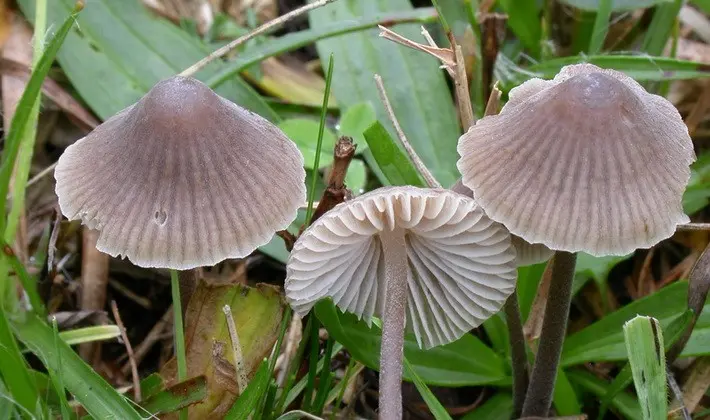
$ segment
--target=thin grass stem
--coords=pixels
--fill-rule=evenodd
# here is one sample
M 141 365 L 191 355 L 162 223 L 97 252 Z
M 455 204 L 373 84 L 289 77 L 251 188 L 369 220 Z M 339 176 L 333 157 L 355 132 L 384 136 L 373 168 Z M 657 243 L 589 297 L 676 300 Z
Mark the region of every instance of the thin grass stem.
M 178 383 L 187 379 L 187 367 L 185 346 L 183 320 L 181 304 L 180 286 L 178 278 L 178 270 L 170 269 L 171 282 L 171 286 L 173 305 L 174 327 L 174 341 L 177 364 L 177 369 Z M 179 415 L 180 419 L 187 419 L 188 409 L 182 409 Z

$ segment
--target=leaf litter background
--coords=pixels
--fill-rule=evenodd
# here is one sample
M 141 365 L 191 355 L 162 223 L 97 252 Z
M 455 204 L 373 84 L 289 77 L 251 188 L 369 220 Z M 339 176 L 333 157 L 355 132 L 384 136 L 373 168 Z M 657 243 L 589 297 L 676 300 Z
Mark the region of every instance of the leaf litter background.
M 456 182 L 456 141 L 461 133 L 447 77 L 432 58 L 379 38 L 375 23 L 398 21 L 417 22 L 397 25 L 392 28 L 410 39 L 421 40 L 419 25 L 426 23 L 443 46 L 432 4 L 423 0 L 341 0 L 288 24 L 272 36 L 255 38 L 226 60 L 213 63 L 196 75 L 228 98 L 277 123 L 302 150 L 310 177 L 327 175 L 337 135 L 353 136 L 359 150 L 345 180 L 356 195 L 380 184 L 422 184 L 392 139 L 392 130 L 372 81 L 374 72 L 383 77 L 396 112 L 411 143 L 440 182 L 447 187 Z M 62 222 L 50 279 L 41 265 L 56 206 L 51 175 L 30 185 L 14 249 L 32 273 L 40 273 L 40 289 L 51 313 L 57 311 L 61 331 L 81 326 L 113 324 L 108 302 L 115 299 L 134 348 L 143 384 L 143 406 L 158 414 L 199 401 L 190 411 L 192 416 L 225 415 L 236 399 L 222 306 L 230 304 L 241 336 L 248 374 L 264 393 L 269 381 L 263 362 L 277 338 L 285 307 L 276 287 L 282 286 L 287 253 L 279 237 L 250 257 L 182 275 L 183 286 L 193 298 L 184 302 L 189 370 L 197 378 L 185 387 L 175 388 L 168 272 L 136 268 L 126 261 L 112 260 L 94 250 L 95 235 L 74 223 Z M 211 19 L 205 20 L 194 0 L 90 0 L 57 56 L 58 65 L 45 83 L 32 175 L 54 164 L 64 148 L 103 120 L 140 98 L 153 84 L 186 68 L 218 46 L 247 32 L 249 28 L 304 4 L 297 0 L 224 1 Z M 539 20 L 537 3 L 500 0 L 496 10 L 507 13 L 507 34 L 494 71 L 505 91 L 535 74 L 550 78 L 564 65 L 582 60 L 624 71 L 668 96 L 683 114 L 700 154 L 684 202 L 694 221 L 706 221 L 710 186 L 710 154 L 705 153 L 710 137 L 710 86 L 704 79 L 710 75 L 710 3 L 699 0 L 675 9 L 667 2 L 656 8 L 681 17 L 674 58 L 649 57 L 668 53 L 668 34 L 645 36 L 641 54 L 584 55 L 596 2 L 583 0 L 551 1 L 555 26 L 545 29 Z M 554 403 L 557 415 L 593 414 L 626 358 L 622 325 L 638 313 L 656 317 L 665 329 L 687 310 L 687 275 L 710 239 L 706 232 L 680 233 L 656 247 L 621 258 L 579 257 L 569 335 L 565 342 Z M 416 375 L 429 385 L 451 415 L 467 418 L 504 418 L 511 408 L 508 338 L 502 315 L 496 315 L 474 332 L 449 345 L 422 352 L 409 336 L 404 352 Z M 349 363 L 354 373 L 343 386 L 342 404 L 329 397 L 327 411 L 373 418 L 377 393 L 375 368 L 378 364 L 379 330 L 338 312 L 326 301 L 315 308 L 324 326 L 320 339 L 325 348 L 328 336 L 337 340 L 329 367 L 333 389 L 342 382 Z M 34 0 L 17 0 L 17 8 L 8 1 L 0 2 L 0 26 L 3 117 L 6 128 L 29 75 Z M 674 365 L 689 409 L 698 413 L 710 406 L 710 313 L 703 311 L 679 362 Z M 113 338 L 75 347 L 94 369 L 120 390 L 132 383 L 124 345 Z M 519 269 L 519 294 L 526 335 L 531 342 L 538 336 L 544 294 L 544 264 Z M 649 28 L 649 8 L 660 1 L 626 0 L 617 2 L 606 46 L 622 52 L 636 46 L 623 44 L 631 31 Z M 325 84 L 321 69 L 331 52 L 336 59 L 329 118 L 319 168 L 312 168 L 318 128 L 317 118 Z M 440 0 L 441 7 L 474 70 L 477 61 L 464 1 Z M 280 385 L 288 381 L 282 372 L 291 359 L 301 380 L 309 366 L 296 357 L 300 326 L 291 322 L 275 372 Z M 609 418 L 641 418 L 640 408 L 631 388 L 613 396 Z M 406 415 L 411 418 L 433 417 L 413 385 L 405 383 Z M 72 0 L 49 0 L 48 21 L 54 28 L 72 11 Z M 546 30 L 555 41 L 557 59 L 548 55 L 541 40 Z M 283 410 L 300 407 L 299 395 L 291 393 L 280 400 Z M 12 413 L 13 406 L 0 399 L 0 413 Z M 303 221 L 303 213 L 292 227 L 295 233 Z

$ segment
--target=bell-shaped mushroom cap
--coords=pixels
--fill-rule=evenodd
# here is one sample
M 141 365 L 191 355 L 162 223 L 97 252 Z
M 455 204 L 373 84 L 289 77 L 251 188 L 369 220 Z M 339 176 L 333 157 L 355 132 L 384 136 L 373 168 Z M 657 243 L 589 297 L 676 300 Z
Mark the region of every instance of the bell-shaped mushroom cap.
M 595 255 L 625 255 L 637 248 L 647 248 L 672 235 L 678 225 L 689 221 L 682 208 L 682 196 L 690 177 L 689 166 L 695 159 L 692 141 L 678 111 L 664 98 L 648 93 L 634 80 L 619 72 L 583 64 L 564 67 L 552 81 L 533 79 L 512 90 L 509 101 L 498 115 L 485 117 L 460 138 L 458 148 L 461 158 L 457 165 L 465 185 L 473 190 L 475 199 L 490 217 L 530 243 L 541 243 L 552 249 L 573 252 L 582 251 Z
M 65 150 L 55 170 L 56 190 L 62 212 L 68 219 L 79 219 L 90 228 L 101 231 L 96 248 L 112 256 L 124 255 L 138 266 L 183 269 L 212 265 L 225 259 L 243 257 L 270 240 L 274 232 L 285 228 L 295 219 L 298 207 L 305 199 L 303 157 L 293 143 L 276 127 L 261 117 L 226 100 L 195 79 L 177 76 L 160 82 L 138 102 L 115 115 Z
M 516 250 L 516 266 L 525 266 L 534 264 L 549 260 L 554 251 L 541 244 L 531 244 L 519 237 L 511 234 L 511 241 Z M 466 196 L 473 199 L 473 191 L 464 185 L 463 184 L 460 178 L 451 188 L 452 191 Z
M 369 321 L 372 316 L 382 317 L 386 284 L 387 262 L 395 258 L 407 258 L 407 328 L 413 331 L 420 345 L 427 348 L 456 340 L 500 309 L 516 285 L 515 251 L 510 242 L 510 236 L 504 228 L 488 218 L 473 200 L 447 190 L 409 187 L 386 187 L 371 192 L 337 206 L 319 219 L 303 233 L 296 243 L 287 264 L 286 296 L 294 310 L 304 316 L 320 298 L 331 297 L 341 310 L 353 313 Z M 383 237 L 397 234 L 404 235 L 405 249 L 383 249 Z M 403 254 L 385 256 L 384 252 L 399 252 Z

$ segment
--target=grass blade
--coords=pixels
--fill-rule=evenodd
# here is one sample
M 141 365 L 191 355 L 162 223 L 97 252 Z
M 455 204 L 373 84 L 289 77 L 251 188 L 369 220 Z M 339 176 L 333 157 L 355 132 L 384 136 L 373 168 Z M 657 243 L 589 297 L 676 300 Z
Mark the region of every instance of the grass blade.
M 48 370 L 50 378 L 56 390 L 56 392 L 59 398 L 62 417 L 62 419 L 71 419 L 70 410 L 66 395 L 63 379 L 61 374 L 51 370 Z M 57 349 L 58 343 L 61 339 L 59 335 L 56 318 L 52 317 L 52 324 L 54 343 L 54 347 L 57 355 L 57 359 L 56 361 L 57 365 L 61 365 L 61 353 Z
M 320 122 L 318 138 L 314 161 L 313 168 L 318 168 L 322 147 L 326 116 L 332 81 L 333 71 L 333 55 L 330 54 L 324 94 L 323 103 L 321 110 Z M 309 193 L 306 220 L 305 226 L 310 225 L 313 212 L 313 204 L 315 197 L 316 183 L 318 177 L 313 176 Z
M 235 403 L 226 414 L 225 420 L 243 420 L 248 418 L 251 413 L 255 410 L 261 397 L 266 391 L 271 377 L 269 373 L 269 365 L 267 361 L 263 361 L 259 367 L 256 373 L 249 383 L 244 392 L 240 395 Z
M 651 420 L 663 419 L 667 417 L 667 387 L 665 357 L 662 332 L 658 321 L 652 317 L 638 316 L 624 324 L 624 335 L 635 386 L 641 406 L 644 420 Z
M 286 53 L 311 44 L 317 41 L 364 30 L 382 24 L 413 22 L 424 24 L 436 20 L 436 14 L 434 8 L 418 8 L 414 10 L 383 14 L 378 16 L 329 23 L 319 28 L 290 33 L 269 41 L 268 43 L 260 44 L 258 48 L 248 49 L 241 53 L 232 61 L 225 65 L 223 69 L 207 80 L 206 84 L 213 89 L 230 80 L 249 67 L 271 57 Z
M 674 0 L 673 2 L 665 3 L 656 7 L 653 18 L 644 38 L 641 49 L 645 52 L 653 56 L 661 56 L 670 36 L 679 12 L 684 2 L 683 0 Z
M 6 381 L 6 385 L 14 401 L 21 407 L 23 411 L 32 415 L 36 415 L 41 401 L 34 381 L 30 374 L 29 369 L 24 358 L 20 352 L 18 345 L 13 335 L 4 310 L 0 308 L 0 372 L 3 378 L 12 378 Z M 51 347 L 51 340 L 49 343 Z
M 198 376 L 183 382 L 178 383 L 152 396 L 141 404 L 144 409 L 154 415 L 172 412 L 185 408 L 190 405 L 201 401 L 207 397 L 207 381 L 205 376 Z
M 432 414 L 436 420 L 451 420 L 451 417 L 442 405 L 430 390 L 426 384 L 416 373 L 409 362 L 406 357 L 403 358 L 405 374 L 411 377 L 417 389 L 427 405 Z
M 108 340 L 120 337 L 121 333 L 117 325 L 103 325 L 101 326 L 94 326 L 65 331 L 59 333 L 59 337 L 68 345 L 74 345 L 91 342 L 98 341 Z
M 612 10 L 613 0 L 599 0 L 599 7 L 596 14 L 590 43 L 588 51 L 589 54 L 596 54 L 601 52 L 608 31 L 610 18 Z
M 174 323 L 173 327 L 174 333 L 175 352 L 177 365 L 177 377 L 180 382 L 187 380 L 187 367 L 185 345 L 183 319 L 181 305 L 180 285 L 177 270 L 170 269 L 172 299 L 173 303 L 173 315 Z M 187 409 L 182 409 L 179 415 L 180 419 L 187 419 L 188 414 Z
M 39 97 L 42 95 L 40 90 L 32 108 L 29 112 L 25 130 L 20 140 L 21 146 L 16 160 L 13 184 L 13 191 L 11 208 L 4 236 L 6 242 L 13 244 L 15 237 L 17 225 L 24 210 L 26 184 L 28 180 L 35 143 L 40 105 Z M 37 0 L 35 5 L 36 11 L 34 24 L 33 45 L 33 56 L 32 65 L 36 66 L 44 49 L 45 33 L 47 17 L 47 0 Z
M 10 181 L 21 141 L 25 134 L 31 115 L 31 111 L 38 101 L 43 81 L 50 69 L 55 57 L 68 33 L 73 26 L 78 13 L 83 9 L 83 3 L 79 2 L 73 11 L 59 29 L 36 64 L 25 89 L 17 105 L 17 110 L 12 120 L 9 132 L 5 141 L 5 146 L 3 150 L 0 169 L 0 197 L 7 197 Z M 0 206 L 0 231 L 5 232 L 7 226 L 5 206 Z
M 51 328 L 40 318 L 35 315 L 28 315 L 23 321 L 12 322 L 11 326 L 14 332 L 22 342 L 46 364 L 48 369 L 55 371 L 58 375 L 62 375 L 64 385 L 94 418 L 118 418 L 129 420 L 142 418 L 127 399 L 121 395 L 78 356 L 67 344 L 60 340 L 55 343 L 54 336 Z M 57 363 L 59 355 L 56 353 L 61 353 L 61 364 Z
M 46 312 L 44 305 L 39 295 L 35 278 L 31 277 L 27 272 L 24 266 L 17 257 L 11 247 L 6 243 L 3 248 L 3 258 L 0 259 L 0 263 L 6 271 L 8 266 L 4 263 L 9 263 L 9 265 L 14 271 L 26 293 L 31 307 L 38 315 L 43 316 L 47 313 Z

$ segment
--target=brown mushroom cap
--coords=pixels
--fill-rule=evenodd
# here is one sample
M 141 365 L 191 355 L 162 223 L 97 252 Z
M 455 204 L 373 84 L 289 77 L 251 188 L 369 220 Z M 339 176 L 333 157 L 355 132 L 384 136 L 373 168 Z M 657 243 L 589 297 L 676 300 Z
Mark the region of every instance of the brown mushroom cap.
M 513 233 L 531 243 L 541 243 L 552 249 L 573 252 L 582 251 L 595 255 L 625 255 L 637 248 L 647 248 L 672 235 L 677 225 L 689 221 L 682 208 L 682 196 L 690 176 L 689 166 L 695 159 L 692 142 L 677 110 L 665 98 L 647 93 L 637 82 L 621 73 L 587 64 L 566 66 L 552 81 L 533 79 L 512 90 L 509 101 L 498 115 L 484 118 L 460 138 L 458 149 L 461 158 L 457 164 L 465 185 L 473 190 L 476 200 L 491 218 L 503 224 Z
M 516 251 L 516 266 L 525 266 L 534 264 L 549 260 L 554 253 L 552 250 L 541 244 L 531 244 L 519 237 L 511 234 L 511 241 Z M 451 190 L 457 193 L 473 198 L 473 191 L 464 185 L 460 179 L 451 187 Z
M 373 316 L 382 317 L 389 261 L 406 257 L 407 275 L 407 328 L 413 331 L 420 345 L 426 348 L 454 341 L 498 311 L 515 288 L 515 251 L 510 242 L 510 235 L 503 227 L 489 219 L 472 199 L 448 190 L 407 187 L 388 187 L 378 189 L 337 206 L 320 218 L 302 234 L 296 243 L 287 263 L 286 296 L 294 310 L 304 316 L 319 299 L 331 297 L 339 308 L 368 320 Z M 391 242 L 386 235 L 404 234 L 405 249 L 384 249 L 383 240 Z M 385 252 L 402 253 L 398 255 L 385 255 Z
M 112 256 L 124 255 L 139 266 L 181 269 L 212 265 L 227 258 L 244 257 L 270 240 L 274 232 L 285 228 L 295 219 L 299 205 L 305 200 L 303 157 L 293 143 L 276 127 L 261 117 L 226 100 L 195 79 L 176 76 L 158 83 L 141 100 L 110 118 L 88 135 L 66 149 L 55 170 L 56 190 L 62 212 L 68 219 L 79 219 L 90 228 L 101 231 L 96 248 Z

